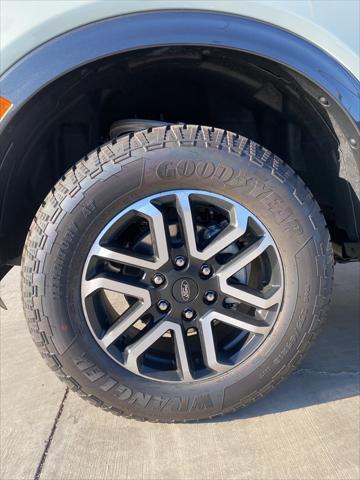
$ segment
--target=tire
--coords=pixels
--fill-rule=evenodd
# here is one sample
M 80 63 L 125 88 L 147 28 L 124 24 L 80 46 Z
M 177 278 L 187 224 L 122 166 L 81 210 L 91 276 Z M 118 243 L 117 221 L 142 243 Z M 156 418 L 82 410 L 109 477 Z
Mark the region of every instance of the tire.
M 81 160 L 63 176 L 44 200 L 30 228 L 24 249 L 22 263 L 22 289 L 24 310 L 33 339 L 49 366 L 68 387 L 95 405 L 114 413 L 142 420 L 172 422 L 204 419 L 234 411 L 253 402 L 270 391 L 297 367 L 317 334 L 327 312 L 332 286 L 333 258 L 329 234 L 317 203 L 303 182 L 290 167 L 263 147 L 239 135 L 215 128 L 187 125 L 177 125 L 149 129 L 108 142 Z M 283 269 L 283 294 L 275 322 L 265 340 L 237 365 L 220 374 L 195 381 L 165 382 L 134 373 L 106 354 L 94 337 L 85 318 L 81 295 L 82 272 L 92 244 L 107 223 L 126 208 L 146 197 L 176 189 L 202 190 L 231 199 L 251 212 L 268 231 L 276 246 Z

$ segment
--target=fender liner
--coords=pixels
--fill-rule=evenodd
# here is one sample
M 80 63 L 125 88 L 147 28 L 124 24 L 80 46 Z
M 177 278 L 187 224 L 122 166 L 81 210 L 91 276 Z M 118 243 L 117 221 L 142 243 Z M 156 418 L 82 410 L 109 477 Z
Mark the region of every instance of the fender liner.
M 51 40 L 29 53 L 6 71 L 0 79 L 0 88 L 3 96 L 13 102 L 14 106 L 0 124 L 0 135 L 12 121 L 25 103 L 34 95 L 48 84 L 64 74 L 80 66 L 107 56 L 137 49 L 168 45 L 186 45 L 215 46 L 243 51 L 265 57 L 288 67 L 303 77 L 311 81 L 305 88 L 319 101 L 325 96 L 325 104 L 335 129 L 341 130 L 340 139 L 343 155 L 357 157 L 360 146 L 359 130 L 360 126 L 360 82 L 339 63 L 325 52 L 304 39 L 278 27 L 252 19 L 239 16 L 203 11 L 156 11 L 120 16 L 92 23 L 68 32 Z M 354 184 L 354 159 L 350 168 L 344 168 L 339 175 Z M 360 180 L 353 189 L 360 196 Z

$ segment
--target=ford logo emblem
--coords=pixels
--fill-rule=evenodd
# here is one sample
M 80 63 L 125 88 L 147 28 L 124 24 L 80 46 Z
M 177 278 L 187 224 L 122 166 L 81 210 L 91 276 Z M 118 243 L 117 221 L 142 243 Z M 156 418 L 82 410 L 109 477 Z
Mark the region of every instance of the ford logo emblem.
M 181 283 L 180 292 L 181 292 L 181 296 L 184 302 L 185 302 L 189 301 L 190 297 L 190 286 L 189 282 L 185 279 L 183 279 Z

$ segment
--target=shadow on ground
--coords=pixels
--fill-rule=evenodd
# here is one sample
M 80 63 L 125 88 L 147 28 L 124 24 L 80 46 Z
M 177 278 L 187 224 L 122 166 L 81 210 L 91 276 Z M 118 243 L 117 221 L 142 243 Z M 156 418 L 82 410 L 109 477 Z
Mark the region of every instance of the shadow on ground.
M 335 287 L 332 305 L 327 323 L 299 370 L 270 394 L 248 408 L 218 420 L 196 424 L 149 424 L 114 416 L 85 402 L 72 392 L 64 398 L 64 387 L 47 367 L 31 341 L 21 309 L 21 293 L 19 287 L 19 269 L 14 269 L 4 280 L 1 293 L 10 310 L 0 312 L 1 341 L 0 356 L 1 389 L 0 402 L 0 479 L 17 480 L 35 478 L 43 480 L 107 480 L 120 479 L 173 480 L 204 479 L 250 480 L 257 479 L 280 480 L 359 479 L 360 452 L 359 405 L 357 397 L 359 390 L 359 265 L 337 265 L 335 272 Z
M 248 418 L 286 411 L 334 401 L 359 395 L 360 389 L 360 271 L 359 263 L 350 265 L 337 265 L 335 279 L 333 296 L 328 318 L 315 342 L 298 370 L 271 393 L 256 403 L 234 413 L 212 420 L 212 422 L 221 422 L 244 418 Z

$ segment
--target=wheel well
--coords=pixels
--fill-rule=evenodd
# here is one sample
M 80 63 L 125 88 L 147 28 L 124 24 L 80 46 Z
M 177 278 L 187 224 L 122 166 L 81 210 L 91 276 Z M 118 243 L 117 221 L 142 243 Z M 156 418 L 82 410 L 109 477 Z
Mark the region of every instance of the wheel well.
M 62 76 L 39 92 L 23 107 L 12 127 L 7 129 L 3 135 L 4 152 L 2 174 L 9 175 L 1 212 L 0 251 L 0 263 L 15 262 L 20 255 L 29 225 L 44 197 L 60 177 L 84 155 L 108 139 L 110 127 L 114 121 L 127 118 L 209 125 L 234 131 L 254 140 L 278 155 L 296 171 L 309 187 L 325 215 L 333 241 L 338 244 L 357 240 L 354 213 L 355 196 L 349 183 L 340 176 L 339 142 L 325 108 L 309 94 L 290 69 L 262 57 L 224 48 L 185 46 L 170 46 L 144 49 L 116 55 L 85 65 Z

